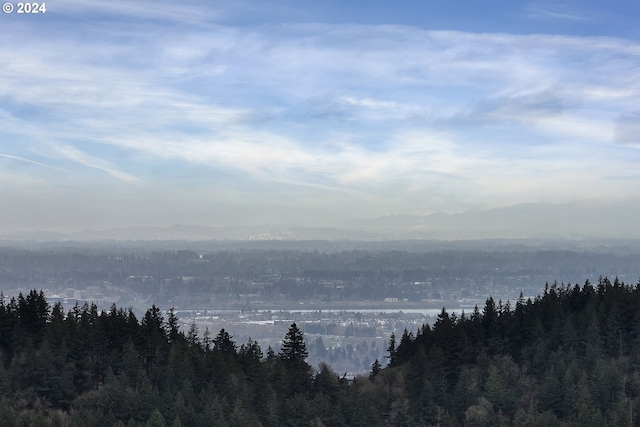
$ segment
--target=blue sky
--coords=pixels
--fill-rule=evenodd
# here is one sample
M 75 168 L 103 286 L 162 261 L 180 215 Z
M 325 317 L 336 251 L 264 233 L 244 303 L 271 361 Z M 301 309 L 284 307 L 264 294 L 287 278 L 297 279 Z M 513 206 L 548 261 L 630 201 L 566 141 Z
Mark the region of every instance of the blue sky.
M 2 14 L 0 24 L 0 231 L 102 229 L 119 226 L 186 224 L 199 225 L 249 224 L 334 225 L 348 219 L 373 218 L 388 214 L 423 214 L 512 205 L 517 203 L 636 198 L 640 196 L 640 5 L 635 1 L 326 1 L 322 2 L 266 1 L 95 1 L 61 0 L 46 2 L 47 13 L 35 15 Z

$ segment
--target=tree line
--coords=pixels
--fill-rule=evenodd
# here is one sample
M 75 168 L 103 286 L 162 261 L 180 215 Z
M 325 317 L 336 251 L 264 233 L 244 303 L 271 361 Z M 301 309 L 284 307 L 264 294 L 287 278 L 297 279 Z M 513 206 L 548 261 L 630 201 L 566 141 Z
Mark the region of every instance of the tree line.
M 330 425 L 381 425 L 373 407 L 361 398 L 344 377 L 340 377 L 324 364 L 316 372 L 306 361 L 308 353 L 302 332 L 295 323 L 291 325 L 277 353 L 270 346 L 265 354 L 254 339 L 239 346 L 224 328 L 214 337 L 207 330 L 200 336 L 194 324 L 186 333 L 180 330 L 173 309 L 165 315 L 154 304 L 139 320 L 132 310 L 112 306 L 109 311 L 99 311 L 94 304 L 76 305 L 66 313 L 59 302 L 50 307 L 42 291 L 31 290 L 25 297 L 21 294 L 8 302 L 0 297 L 0 421 L 7 426 L 271 426 Z
M 398 384 L 394 397 L 388 400 L 387 410 L 395 413 L 399 425 L 504 426 L 640 426 L 640 285 L 628 286 L 616 279 L 601 278 L 595 286 L 587 281 L 583 286 L 558 284 L 546 285 L 543 294 L 534 299 L 519 298 L 514 305 L 489 298 L 481 311 L 477 306 L 471 314 L 450 314 L 443 308 L 433 326 L 425 325 L 415 334 L 406 331 L 397 339 L 393 335 L 389 345 L 389 368 L 379 373 L 388 384 Z
M 166 315 L 154 305 L 139 320 L 131 310 L 113 307 L 108 311 L 98 311 L 95 305 L 74 306 L 66 313 L 60 303 L 50 307 L 42 292 L 32 291 L 8 302 L 0 298 L 0 420 L 7 426 L 407 426 L 640 426 L 640 284 L 631 286 L 602 277 L 597 284 L 572 285 L 554 284 L 545 286 L 543 293 L 534 299 L 520 298 L 513 304 L 488 298 L 483 308 L 476 307 L 471 313 L 448 313 L 444 308 L 433 325 L 391 336 L 386 361 L 375 360 L 368 376 L 349 379 L 337 374 L 326 364 L 314 369 L 306 362 L 307 348 L 301 330 L 293 323 L 277 352 L 269 347 L 265 353 L 253 339 L 239 346 L 224 328 L 214 337 L 206 329 L 201 337 L 195 326 L 182 332 L 172 309 Z

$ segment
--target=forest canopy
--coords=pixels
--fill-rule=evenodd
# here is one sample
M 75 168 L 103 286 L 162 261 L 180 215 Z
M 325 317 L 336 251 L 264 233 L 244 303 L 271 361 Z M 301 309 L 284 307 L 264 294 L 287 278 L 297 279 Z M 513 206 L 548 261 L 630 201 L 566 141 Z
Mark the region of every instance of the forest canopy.
M 239 345 L 224 328 L 214 337 L 207 329 L 200 335 L 195 325 L 186 332 L 180 330 L 173 309 L 165 313 L 154 305 L 139 320 L 131 309 L 114 307 L 100 312 L 94 304 L 76 305 L 67 311 L 58 303 L 51 306 L 41 290 L 0 302 L 0 413 L 3 425 L 62 426 L 298 426 L 302 425 L 363 426 L 441 426 L 549 426 L 638 425 L 640 405 L 640 285 L 631 286 L 604 278 L 594 285 L 547 285 L 539 297 L 510 303 L 490 299 L 471 313 L 452 314 L 443 309 L 434 324 L 390 338 L 387 362 L 375 360 L 369 377 L 344 378 L 324 364 L 314 369 L 306 362 L 307 352 L 303 332 L 293 323 L 278 350 L 261 348 L 253 339 Z

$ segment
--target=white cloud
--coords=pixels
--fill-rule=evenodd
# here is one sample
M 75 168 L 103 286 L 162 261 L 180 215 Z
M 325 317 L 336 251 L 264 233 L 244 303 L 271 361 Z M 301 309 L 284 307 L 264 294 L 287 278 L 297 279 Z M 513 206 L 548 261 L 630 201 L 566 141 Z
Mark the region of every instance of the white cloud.
M 12 155 L 4 154 L 0 153 L 0 157 L 3 157 L 9 159 L 27 163 L 47 168 L 63 172 L 71 173 L 71 171 L 65 169 L 59 168 L 39 162 L 21 157 Z
M 223 15 L 212 10 L 199 17 L 196 5 L 181 6 L 162 3 L 144 18 L 141 13 L 151 2 L 86 5 L 66 0 L 59 13 L 105 14 L 98 26 L 80 22 L 82 37 L 51 24 L 33 35 L 33 27 L 9 23 L 21 40 L 19 47 L 9 39 L 0 42 L 0 92 L 4 94 L 0 110 L 1 138 L 9 133 L 19 135 L 26 146 L 19 149 L 56 158 L 56 167 L 82 174 L 82 166 L 102 171 L 121 182 L 163 181 L 162 167 L 172 167 L 172 161 L 207 167 L 212 174 L 229 170 L 256 182 L 269 182 L 286 193 L 292 186 L 320 193 L 348 194 L 377 203 L 386 197 L 408 206 L 432 194 L 455 205 L 485 198 L 519 200 L 566 196 L 571 192 L 607 191 L 612 186 L 577 142 L 598 143 L 598 156 L 615 167 L 629 165 L 607 150 L 616 133 L 616 118 L 629 112 L 640 93 L 640 44 L 615 38 L 466 33 L 453 31 L 427 31 L 412 27 L 388 26 L 306 24 L 242 27 L 212 23 Z M 3 147 L 4 158 L 26 159 L 24 152 Z M 134 26 L 116 21 L 115 15 L 136 18 Z M 554 167 L 541 179 L 539 170 L 550 163 Z M 146 171 L 132 173 L 142 164 Z M 562 179 L 565 186 L 549 184 Z M 540 146 L 554 147 L 545 152 Z
M 125 172 L 118 170 L 118 168 L 109 162 L 95 157 L 81 151 L 69 145 L 55 146 L 54 150 L 62 156 L 84 166 L 101 170 L 114 177 L 126 181 L 138 181 L 138 179 L 134 176 Z
M 199 2 L 193 3 L 186 2 L 182 3 L 141 0 L 133 2 L 118 0 L 113 0 L 106 2 L 98 2 L 86 3 L 79 0 L 56 0 L 55 12 L 76 17 L 86 15 L 93 14 L 97 17 L 109 18 L 105 14 L 113 15 L 128 19 L 137 20 L 156 19 L 174 23 L 180 23 L 184 25 L 203 25 L 212 20 L 221 18 L 223 15 L 220 10 Z
M 591 18 L 582 13 L 577 12 L 571 9 L 567 10 L 568 9 L 566 4 L 547 3 L 545 9 L 539 5 L 530 4 L 527 8 L 527 16 L 532 19 L 543 20 L 575 21 L 579 22 L 592 20 Z

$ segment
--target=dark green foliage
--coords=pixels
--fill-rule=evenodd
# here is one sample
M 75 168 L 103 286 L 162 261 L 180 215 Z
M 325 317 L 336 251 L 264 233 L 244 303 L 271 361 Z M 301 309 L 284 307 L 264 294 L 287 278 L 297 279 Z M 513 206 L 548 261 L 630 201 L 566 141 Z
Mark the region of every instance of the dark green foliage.
M 383 368 L 377 359 L 368 378 L 345 379 L 323 364 L 315 374 L 306 361 L 307 349 L 303 332 L 292 323 L 277 354 L 269 347 L 266 357 L 255 340 L 238 346 L 224 328 L 212 339 L 208 331 L 200 341 L 195 325 L 187 334 L 180 331 L 173 310 L 165 317 L 155 305 L 138 321 L 132 311 L 115 308 L 100 313 L 95 305 L 74 306 L 66 315 L 59 303 L 50 308 L 42 293 L 34 291 L 9 302 L 0 301 L 0 423 L 9 426 L 203 426 L 296 426 L 300 425 L 353 426 L 558 426 L 639 425 L 640 402 L 640 288 L 604 278 L 595 286 L 547 285 L 542 295 L 531 301 L 520 297 L 514 306 L 489 298 L 482 310 L 476 308 L 470 316 L 450 314 L 443 308 L 432 328 L 426 325 L 414 334 L 405 330 L 397 343 L 394 335 L 389 341 L 389 367 Z
M 293 397 L 299 394 L 308 394 L 310 389 L 312 376 L 311 367 L 306 361 L 308 354 L 302 331 L 293 322 L 284 338 L 277 359 L 275 376 L 276 384 L 282 394 Z
M 306 360 L 307 351 L 302 330 L 292 324 L 277 355 L 270 349 L 265 360 L 258 342 L 250 340 L 238 348 L 229 333 L 223 329 L 212 340 L 207 330 L 201 342 L 194 325 L 186 335 L 179 330 L 175 312 L 171 309 L 166 318 L 158 307 L 151 306 L 139 323 L 132 311 L 114 307 L 100 313 L 95 305 L 73 306 L 66 315 L 60 303 L 51 308 L 41 292 L 33 291 L 8 303 L 0 299 L 0 426 L 203 426 L 358 425 L 350 421 L 349 405 L 365 407 L 360 396 L 349 392 L 351 384 L 324 364 L 315 376 Z M 379 421 L 361 425 L 381 425 Z
M 377 358 L 376 358 L 372 365 L 370 375 L 369 374 L 369 379 L 373 379 L 379 373 L 382 368 L 381 364 L 380 363 Z
M 388 346 L 387 348 L 388 356 L 384 356 L 389 359 L 389 364 L 387 364 L 391 367 L 395 365 L 396 363 L 396 354 L 397 356 L 396 347 L 396 340 L 395 335 L 393 332 L 390 337 Z
M 236 357 L 236 345 L 229 333 L 222 328 L 218 335 L 213 340 L 214 350 L 231 357 Z
M 306 363 L 305 360 L 308 355 L 302 332 L 294 322 L 288 331 L 282 344 L 279 356 L 284 362 L 292 364 L 301 364 Z
M 600 280 L 596 289 L 588 282 L 582 287 L 575 285 L 546 285 L 544 293 L 533 301 L 519 298 L 512 310 L 509 303 L 496 302 L 489 297 L 482 312 L 477 308 L 470 317 L 449 315 L 443 308 L 432 329 L 424 327 L 414 338 L 406 332 L 397 347 L 389 348 L 394 361 L 387 370 L 402 372 L 401 376 L 404 393 L 397 398 L 400 404 L 405 398 L 409 406 L 390 411 L 396 424 L 419 425 L 451 425 L 631 425 L 631 415 L 639 403 L 638 370 L 640 286 L 627 286 L 617 280 L 612 283 L 606 278 Z M 383 372 L 377 374 L 373 380 L 391 378 Z

